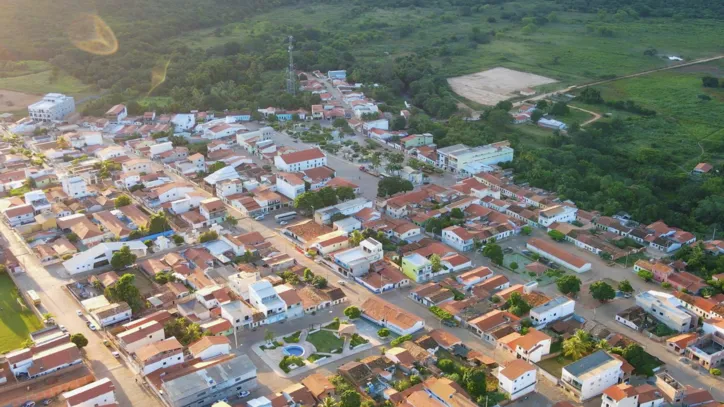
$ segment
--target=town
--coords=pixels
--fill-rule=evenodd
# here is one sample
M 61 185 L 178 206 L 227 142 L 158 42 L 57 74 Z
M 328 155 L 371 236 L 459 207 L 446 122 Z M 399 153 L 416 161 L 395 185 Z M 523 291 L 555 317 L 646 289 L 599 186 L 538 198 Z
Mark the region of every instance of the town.
M 28 107 L 28 118 L 4 117 L 0 147 L 0 199 L 3 272 L 0 276 L 3 320 L 0 395 L 3 405 L 138 406 L 359 407 L 587 406 L 618 407 L 718 407 L 724 398 L 720 378 L 724 355 L 724 241 L 707 239 L 661 221 L 643 224 L 624 211 L 608 215 L 582 209 L 554 192 L 519 183 L 510 165 L 516 152 L 507 139 L 480 146 L 457 144 L 438 148 L 431 133 L 407 134 L 414 110 L 385 111 L 341 70 L 299 73 L 301 91 L 318 95 L 322 103 L 291 111 L 272 106 L 250 111 L 196 111 L 132 116 L 124 104 L 116 104 L 102 117 L 81 117 L 71 96 L 53 93 Z M 567 125 L 536 113 L 535 101 L 508 107 L 509 120 L 565 133 Z M 691 177 L 711 177 L 712 165 L 704 161 L 691 170 Z M 536 95 L 533 89 L 520 89 L 522 97 Z

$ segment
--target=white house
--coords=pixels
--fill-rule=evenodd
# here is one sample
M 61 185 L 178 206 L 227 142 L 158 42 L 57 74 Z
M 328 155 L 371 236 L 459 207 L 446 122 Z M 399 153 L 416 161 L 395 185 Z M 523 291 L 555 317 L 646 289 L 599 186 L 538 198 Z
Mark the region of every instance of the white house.
M 514 150 L 510 147 L 508 141 L 488 145 L 472 147 L 463 144 L 459 144 L 443 148 L 437 150 L 438 160 L 437 165 L 441 168 L 457 173 L 472 173 L 466 167 L 478 168 L 475 166 L 484 165 L 491 165 L 503 162 L 508 162 L 513 160 Z
M 295 172 L 302 171 L 307 169 L 325 166 L 327 165 L 327 156 L 318 148 L 310 148 L 312 149 L 303 150 L 279 155 L 274 157 L 274 164 L 279 170 L 289 172 Z
M 163 153 L 173 150 L 173 143 L 169 141 L 170 142 L 166 142 L 154 144 L 149 147 L 149 155 L 151 158 L 155 158 L 159 156 Z
M 109 120 L 110 123 L 120 123 L 126 118 L 128 114 L 126 105 L 121 104 L 117 104 L 109 109 L 105 114 L 105 118 Z
M 231 344 L 229 340 L 226 336 L 221 335 L 219 336 L 205 336 L 188 347 L 189 352 L 195 360 L 196 359 L 207 360 L 222 355 L 228 355 L 231 351 Z
M 245 300 L 248 301 L 249 297 L 249 286 L 254 283 L 260 280 L 260 272 L 240 272 L 229 277 L 228 282 L 229 287 L 236 295 Z M 224 236 L 222 234 L 222 241 Z
M 611 386 L 619 383 L 623 376 L 622 366 L 623 362 L 615 358 L 602 349 L 594 353 L 566 366 L 562 370 L 561 382 L 565 389 L 570 391 L 576 395 L 578 399 L 582 402 L 599 395 L 606 389 Z
M 578 256 L 572 254 L 554 244 L 538 238 L 530 238 L 526 245 L 528 250 L 539 254 L 540 256 L 557 263 L 564 267 L 579 273 L 587 271 L 591 269 L 591 263 Z
M 259 138 L 257 142 L 262 141 L 270 140 L 275 131 L 272 127 L 263 127 L 255 131 L 247 132 L 241 132 L 237 134 L 237 143 L 241 145 L 245 141 L 255 138 Z
M 4 214 L 10 226 L 15 227 L 24 224 L 31 223 L 35 222 L 35 212 L 33 206 L 29 204 L 26 204 L 8 208 L 4 210 Z
M 549 301 L 530 310 L 530 319 L 537 328 L 541 329 L 551 323 L 569 316 L 574 313 L 575 305 L 575 301 L 565 296 L 559 296 Z
M 281 299 L 270 282 L 267 280 L 261 280 L 254 283 L 249 286 L 249 302 L 253 307 L 264 314 L 266 318 L 263 323 L 267 324 L 277 322 L 286 319 L 286 304 Z
M 123 147 L 114 145 L 95 151 L 95 155 L 99 160 L 103 161 L 112 160 L 110 159 L 121 157 L 127 155 L 127 154 Z
M 277 173 L 276 180 L 277 191 L 283 195 L 293 200 L 298 196 L 305 192 L 305 182 L 299 174 L 295 173 L 279 172 L 281 173 Z
M 404 310 L 381 299 L 373 296 L 367 299 L 360 308 L 365 319 L 369 320 L 382 327 L 386 327 L 393 332 L 399 335 L 405 335 L 414 333 L 424 329 L 425 321 L 417 316 Z
M 221 305 L 221 317 L 225 319 L 231 323 L 235 330 L 239 330 L 245 326 L 248 326 L 254 323 L 253 316 L 256 311 L 245 302 L 239 300 L 226 303 Z
M 109 326 L 123 321 L 130 320 L 132 311 L 129 305 L 125 302 L 120 302 L 107 305 L 92 311 L 91 314 L 101 327 Z
M 359 246 L 337 252 L 332 255 L 333 261 L 341 274 L 358 277 L 366 274 L 369 270 L 371 264 L 383 259 L 384 254 L 383 245 L 375 239 L 369 238 L 360 242 Z
M 520 359 L 534 363 L 540 362 L 542 358 L 550 353 L 550 349 L 552 342 L 552 338 L 546 334 L 531 327 L 528 332 L 524 335 L 515 332 L 499 339 L 498 343 L 503 349 L 507 349 L 510 353 L 515 355 Z
M 638 394 L 633 386 L 625 383 L 616 384 L 604 390 L 601 399 L 601 407 L 639 407 L 639 399 Z
M 319 209 L 315 211 L 314 216 L 315 222 L 321 225 L 326 224 L 330 224 L 333 216 L 339 214 L 347 216 L 357 213 L 366 208 L 373 208 L 373 202 L 365 198 L 355 198 L 335 205 Z
M 142 369 L 143 374 L 146 375 L 162 368 L 166 368 L 183 363 L 186 360 L 183 351 L 184 347 L 174 336 L 164 340 L 148 344 L 140 348 L 135 352 L 135 356 Z
M 546 227 L 550 226 L 553 222 L 566 223 L 575 222 L 578 209 L 575 207 L 560 205 L 554 205 L 540 211 L 539 216 L 538 223 Z
M 504 366 L 499 367 L 497 377 L 499 381 L 499 388 L 508 394 L 511 401 L 519 398 L 536 390 L 537 374 L 535 366 L 521 359 L 517 359 L 508 363 Z
M 133 254 L 134 253 L 139 257 L 144 257 L 147 253 L 147 247 L 142 241 L 129 241 L 127 242 L 104 242 L 92 247 L 85 251 L 79 253 L 70 259 L 63 262 L 64 268 L 71 274 L 76 274 L 92 270 L 95 268 L 110 264 L 112 256 L 124 246 L 128 246 Z
M 165 339 L 164 328 L 162 324 L 154 320 L 149 321 L 117 334 L 117 338 L 119 342 L 128 353 L 134 353 L 146 345 L 161 341 Z
M 69 197 L 74 198 L 80 198 L 85 197 L 90 195 L 90 194 L 87 188 L 87 183 L 85 179 L 79 176 L 65 174 L 60 177 L 61 185 L 63 190 Z
M 179 133 L 186 132 L 194 128 L 196 124 L 196 118 L 194 114 L 175 114 L 171 121 L 174 127 L 174 133 Z
M 107 376 L 93 382 L 70 391 L 62 393 L 62 397 L 68 407 L 91 407 L 112 405 L 117 404 L 115 393 L 115 385 Z
M 474 236 L 464 228 L 460 226 L 451 226 L 446 228 L 442 232 L 442 242 L 454 248 L 459 251 L 468 251 L 472 249 L 474 245 Z
M 152 161 L 147 159 L 132 159 L 122 163 L 121 165 L 123 172 L 151 173 L 153 171 L 152 166 Z
M 48 93 L 39 101 L 28 106 L 28 112 L 31 119 L 38 121 L 46 122 L 63 120 L 67 116 L 75 111 L 75 105 L 74 98 L 72 97 L 57 93 Z
M 484 266 L 481 266 L 467 272 L 461 274 L 456 277 L 457 282 L 463 285 L 466 290 L 468 290 L 473 286 L 490 278 L 493 276 L 493 272 L 489 268 Z

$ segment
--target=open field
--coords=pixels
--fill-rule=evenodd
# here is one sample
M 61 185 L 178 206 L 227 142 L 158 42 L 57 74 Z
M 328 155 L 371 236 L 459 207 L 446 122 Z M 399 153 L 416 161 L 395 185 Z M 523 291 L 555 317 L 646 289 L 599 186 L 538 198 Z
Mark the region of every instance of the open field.
M 25 95 L 16 95 L 18 102 L 27 100 L 31 97 L 53 92 L 63 93 L 74 96 L 82 96 L 93 92 L 93 87 L 89 85 L 84 84 L 79 80 L 69 75 L 63 73 L 59 73 L 57 78 L 51 82 L 51 70 L 38 72 L 20 76 L 0 78 L 0 91 L 13 91 Z M 18 106 L 23 107 L 27 105 L 16 103 L 10 110 L 18 110 Z M 0 109 L 7 111 L 7 106 L 0 106 Z M 0 105 L 6 105 L 3 101 Z
M 448 82 L 454 92 L 466 98 L 478 103 L 485 105 L 492 106 L 501 101 L 516 96 L 516 92 L 523 89 L 536 87 L 540 85 L 555 83 L 556 80 L 538 75 L 513 70 L 506 68 L 499 67 L 488 70 L 458 77 L 448 78 Z
M 26 107 L 31 104 L 36 102 L 42 98 L 41 96 L 32 94 L 7 90 L 0 90 L 0 112 L 13 112 Z
M 36 330 L 43 328 L 43 324 L 32 311 L 22 309 L 18 302 L 18 293 L 15 285 L 9 276 L 4 274 L 0 276 L 0 353 L 4 353 L 21 347 L 23 342 L 29 339 L 29 333 Z

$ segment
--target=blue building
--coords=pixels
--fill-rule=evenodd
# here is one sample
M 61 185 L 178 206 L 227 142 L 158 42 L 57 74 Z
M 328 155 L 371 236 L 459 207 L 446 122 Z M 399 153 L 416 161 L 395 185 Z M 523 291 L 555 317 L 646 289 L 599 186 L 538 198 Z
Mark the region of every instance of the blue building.
M 346 70 L 337 70 L 335 71 L 328 71 L 327 75 L 329 79 L 336 80 L 346 80 Z

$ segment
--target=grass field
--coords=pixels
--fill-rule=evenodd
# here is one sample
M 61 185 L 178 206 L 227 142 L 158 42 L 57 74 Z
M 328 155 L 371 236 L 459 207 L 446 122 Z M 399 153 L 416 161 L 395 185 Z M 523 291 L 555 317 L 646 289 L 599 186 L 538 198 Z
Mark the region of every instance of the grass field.
M 334 333 L 324 330 L 322 330 L 315 333 L 308 335 L 307 341 L 314 345 L 318 353 L 330 353 L 336 349 L 340 349 L 344 345 L 344 341 L 341 339 L 336 337 Z
M 603 106 L 585 106 L 602 113 L 612 112 L 616 115 L 622 115 L 634 126 L 636 137 L 628 141 L 631 147 L 661 149 L 670 154 L 673 162 L 678 164 L 684 169 L 689 170 L 699 162 L 704 161 L 721 162 L 724 158 L 724 89 L 703 88 L 701 78 L 708 69 L 712 73 L 721 72 L 724 67 L 724 62 L 718 61 L 703 65 L 694 70 L 689 70 L 685 68 L 617 81 L 594 87 L 601 91 L 604 100 L 632 100 L 642 106 L 657 111 L 657 117 L 646 118 L 619 111 Z M 700 95 L 707 95 L 712 100 L 702 100 Z
M 347 36 L 348 50 L 359 61 L 383 61 L 391 57 L 404 55 L 432 46 L 439 47 L 440 55 L 432 61 L 449 77 L 473 73 L 500 66 L 555 78 L 562 83 L 542 86 L 554 88 L 610 75 L 620 75 L 669 65 L 668 59 L 642 54 L 649 46 L 657 49 L 660 56 L 677 55 L 690 59 L 716 54 L 721 49 L 719 38 L 724 37 L 724 26 L 713 20 L 677 21 L 653 18 L 625 21 L 598 21 L 595 14 L 556 12 L 558 21 L 541 26 L 533 33 L 523 34 L 523 23 L 501 19 L 503 12 L 520 12 L 543 7 L 551 10 L 550 3 L 538 1 L 525 2 L 519 1 L 489 8 L 469 16 L 460 16 L 451 11 L 434 8 L 411 8 L 356 10 L 345 5 L 301 6 L 278 8 L 244 22 L 225 25 L 221 30 L 211 29 L 192 31 L 177 39 L 185 45 L 207 48 L 238 40 L 252 32 L 275 32 L 279 26 L 294 25 L 317 28 L 332 35 Z M 483 32 L 495 30 L 495 36 L 490 43 L 471 49 L 468 38 L 475 26 Z M 588 30 L 587 26 L 592 23 L 602 25 L 614 32 L 613 37 L 603 37 Z M 372 39 L 354 38 L 354 32 L 374 33 Z M 496 18 L 495 22 L 489 23 L 488 18 Z
M 61 73 L 56 80 L 51 82 L 51 70 L 44 71 L 21 76 L 0 78 L 0 89 L 5 89 L 14 91 L 40 95 L 51 92 L 55 92 L 73 95 L 78 95 L 92 92 L 92 87 L 84 84 L 80 81 L 72 76 Z
M 31 310 L 23 310 L 18 303 L 18 295 L 16 287 L 9 276 L 2 274 L 0 277 L 0 353 L 4 353 L 17 348 L 21 347 L 23 342 L 29 339 L 29 333 L 36 330 L 43 328 L 43 324 Z

